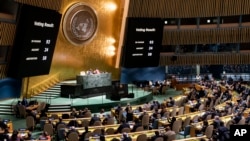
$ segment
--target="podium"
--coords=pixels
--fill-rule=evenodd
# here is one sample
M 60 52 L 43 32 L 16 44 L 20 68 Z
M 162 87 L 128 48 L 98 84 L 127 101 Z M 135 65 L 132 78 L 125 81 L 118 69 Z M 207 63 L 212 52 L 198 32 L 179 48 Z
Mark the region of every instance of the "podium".
M 102 73 L 98 74 L 84 75 L 77 75 L 76 78 L 77 84 L 79 84 L 83 86 L 83 89 L 87 89 L 99 87 L 111 86 L 112 84 L 112 82 L 111 73 Z
M 82 93 L 82 86 L 78 84 L 74 84 L 70 83 L 72 84 L 61 84 L 61 97 L 67 97 L 65 98 L 69 97 L 70 94 L 71 98 L 74 98 L 80 96 Z
M 101 95 L 108 94 L 112 93 L 113 90 L 112 87 L 111 73 L 100 73 L 102 74 L 83 75 L 77 75 L 76 78 L 77 83 L 66 83 L 61 85 L 61 97 L 69 97 L 69 94 L 72 98 L 79 97 L 85 98 L 92 97 Z

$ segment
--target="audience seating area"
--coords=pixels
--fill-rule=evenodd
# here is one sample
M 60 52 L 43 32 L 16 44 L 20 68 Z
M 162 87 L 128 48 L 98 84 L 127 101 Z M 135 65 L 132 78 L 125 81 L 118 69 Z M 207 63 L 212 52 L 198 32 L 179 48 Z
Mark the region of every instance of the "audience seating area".
M 240 81 L 230 85 L 223 82 L 219 83 L 214 81 L 201 81 L 194 84 L 184 85 L 189 87 L 182 87 L 182 94 L 171 97 L 167 97 L 161 101 L 154 101 L 139 105 L 128 105 L 124 107 L 117 105 L 109 111 L 100 110 L 100 113 L 92 113 L 88 108 L 75 110 L 73 107 L 71 112 L 46 112 L 45 107 L 46 103 L 36 103 L 26 106 L 22 104 L 18 105 L 17 117 L 22 118 L 26 118 L 26 129 L 14 130 L 11 121 L 2 121 L 0 133 L 2 138 L 9 136 L 10 139 L 13 135 L 22 136 L 22 140 L 30 140 L 29 134 L 38 129 L 44 132 L 35 140 L 41 140 L 43 136 L 47 141 L 54 140 L 66 140 L 71 141 L 84 140 L 88 140 L 92 141 L 105 139 L 107 141 L 122 140 L 127 137 L 134 141 L 142 141 L 146 140 L 159 141 L 169 141 L 176 140 L 180 141 L 207 140 L 216 140 L 223 136 L 219 134 L 222 127 L 228 129 L 229 132 L 230 125 L 237 125 L 250 124 L 250 98 L 249 93 L 250 87 Z

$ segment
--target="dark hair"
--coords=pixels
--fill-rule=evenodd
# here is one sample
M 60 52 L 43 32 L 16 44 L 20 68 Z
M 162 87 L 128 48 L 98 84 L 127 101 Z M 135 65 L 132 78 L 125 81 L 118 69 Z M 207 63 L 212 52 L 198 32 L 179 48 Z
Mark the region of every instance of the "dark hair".
M 222 120 L 220 123 L 220 126 L 224 126 L 224 122 Z
M 204 120 L 203 123 L 203 125 L 208 126 L 208 124 L 209 124 L 207 120 Z
M 18 139 L 18 131 L 16 130 L 14 130 L 12 136 L 11 135 L 11 140 L 15 141 L 16 140 Z
M 102 127 L 101 132 L 103 135 L 105 132 L 105 131 Z
M 89 131 L 88 130 L 88 126 L 85 126 L 85 132 Z

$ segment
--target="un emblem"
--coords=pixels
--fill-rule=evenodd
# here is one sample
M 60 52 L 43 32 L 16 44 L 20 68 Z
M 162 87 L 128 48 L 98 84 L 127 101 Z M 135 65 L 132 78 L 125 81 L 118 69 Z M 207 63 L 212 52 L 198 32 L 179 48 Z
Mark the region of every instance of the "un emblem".
M 75 45 L 81 45 L 86 43 L 92 40 L 96 33 L 98 24 L 96 13 L 91 7 L 83 3 L 79 2 L 79 3 L 74 4 L 68 8 L 63 18 L 63 33 L 67 40 L 71 43 Z

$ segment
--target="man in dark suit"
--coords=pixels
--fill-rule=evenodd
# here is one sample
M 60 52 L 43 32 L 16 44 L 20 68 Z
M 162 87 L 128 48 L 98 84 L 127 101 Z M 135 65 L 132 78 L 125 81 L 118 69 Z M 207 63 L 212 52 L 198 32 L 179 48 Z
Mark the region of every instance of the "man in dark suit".
M 155 141 L 158 137 L 161 137 L 159 131 L 155 131 L 155 135 L 151 137 L 151 141 Z
M 58 122 L 56 123 L 55 128 L 56 130 L 59 124 L 63 124 L 66 125 L 65 121 L 64 123 L 63 121 L 61 117 L 60 117 Z
M 135 132 L 138 127 L 142 126 L 141 121 L 140 123 L 139 119 L 135 119 L 135 123 L 132 130 L 131 131 L 131 132 Z
M 29 104 L 26 98 L 24 97 L 21 103 L 22 105 L 26 107 L 30 105 Z
M 68 139 L 69 134 L 73 132 L 77 133 L 79 135 L 81 133 L 77 132 L 79 131 L 74 128 L 76 127 L 71 127 L 69 131 L 66 136 Z
M 130 125 L 129 124 L 124 121 L 126 120 L 122 120 L 119 127 L 118 128 L 116 132 L 117 133 L 121 133 L 123 128 L 130 128 Z
M 89 132 L 91 131 L 88 130 L 88 126 L 85 126 L 85 130 L 80 136 L 80 141 L 85 141 L 85 135 Z
M 233 118 L 233 122 L 236 124 L 240 123 L 239 122 L 242 118 L 242 114 L 241 113 L 237 113 L 237 115 Z
M 220 122 L 220 126 L 218 128 L 218 139 L 221 141 L 228 141 L 230 138 L 230 132 L 228 128 L 226 126 L 225 128 L 224 122 Z
M 97 121 L 101 121 L 99 117 L 98 118 L 97 114 L 93 114 L 95 115 L 91 118 L 89 125 L 91 126 L 94 125 L 95 122 Z

